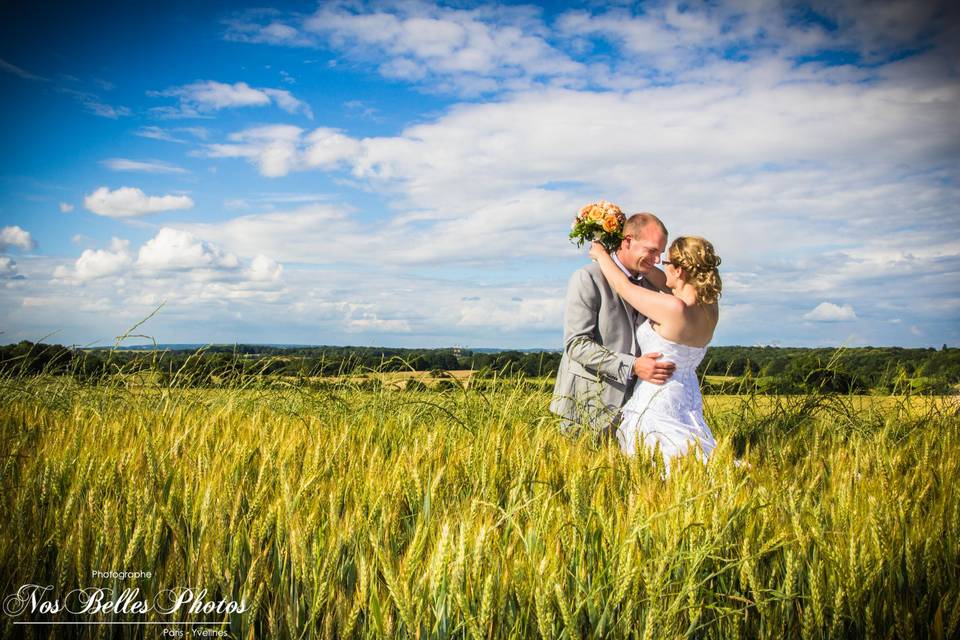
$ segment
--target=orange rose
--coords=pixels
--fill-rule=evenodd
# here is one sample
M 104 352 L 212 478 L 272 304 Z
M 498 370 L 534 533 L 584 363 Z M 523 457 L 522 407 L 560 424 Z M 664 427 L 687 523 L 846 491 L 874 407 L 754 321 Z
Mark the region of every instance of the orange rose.
M 603 229 L 607 232 L 613 232 L 617 230 L 619 226 L 619 221 L 616 215 L 612 213 L 608 213 L 603 220 Z
M 604 216 L 603 210 L 599 206 L 593 205 L 589 212 L 589 219 L 596 221 L 601 221 Z

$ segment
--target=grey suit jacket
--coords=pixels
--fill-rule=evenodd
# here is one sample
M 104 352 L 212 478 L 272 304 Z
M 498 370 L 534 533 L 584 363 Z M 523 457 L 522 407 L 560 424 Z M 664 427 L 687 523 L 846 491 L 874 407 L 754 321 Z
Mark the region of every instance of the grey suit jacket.
M 636 328 L 645 318 L 619 297 L 609 285 L 597 264 L 592 263 L 576 271 L 570 279 L 567 290 L 564 319 L 564 349 L 549 410 L 565 418 L 564 430 L 576 430 L 578 425 L 597 431 L 609 428 L 632 389 L 634 380 L 631 371 L 639 351 L 636 341 Z M 656 290 L 643 279 L 642 284 L 648 288 Z

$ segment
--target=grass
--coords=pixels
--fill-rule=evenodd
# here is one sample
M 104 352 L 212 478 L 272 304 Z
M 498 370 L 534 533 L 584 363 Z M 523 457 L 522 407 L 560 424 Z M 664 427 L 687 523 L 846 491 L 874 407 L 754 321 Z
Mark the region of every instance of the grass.
M 220 619 L 232 637 L 607 638 L 697 638 L 958 637 L 960 633 L 960 505 L 954 489 L 960 479 L 960 418 L 953 398 L 872 398 L 819 395 L 707 397 L 707 417 L 720 443 L 707 467 L 685 459 L 664 481 L 658 456 L 623 457 L 614 446 L 561 436 L 547 409 L 550 385 L 503 382 L 484 391 L 455 387 L 443 392 L 360 388 L 346 380 L 331 388 L 164 389 L 154 386 L 82 385 L 63 377 L 1 380 L 0 576 L 4 598 L 26 582 L 53 586 L 56 595 L 84 586 L 137 587 L 148 600 L 164 589 L 187 586 L 208 589 L 207 599 L 244 601 L 246 612 L 209 617 L 103 614 L 87 621 Z M 152 578 L 116 580 L 90 578 L 92 571 L 152 571 Z M 4 615 L 4 638 L 27 632 L 46 638 L 47 628 L 16 626 Z M 56 627 L 61 636 L 92 637 L 108 627 Z M 110 627 L 115 637 L 151 637 L 144 627 Z M 31 616 L 45 621 L 78 619 L 62 613 Z

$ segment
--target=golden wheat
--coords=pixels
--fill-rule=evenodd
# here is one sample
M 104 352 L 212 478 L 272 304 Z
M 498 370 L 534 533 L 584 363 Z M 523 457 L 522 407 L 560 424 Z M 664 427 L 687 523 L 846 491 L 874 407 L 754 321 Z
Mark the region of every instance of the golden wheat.
M 550 389 L 501 380 L 485 391 L 409 392 L 361 390 L 346 384 L 319 392 L 296 388 L 166 389 L 84 386 L 47 378 L 7 385 L 0 392 L 3 490 L 0 503 L 0 568 L 6 585 L 53 584 L 59 592 L 96 584 L 90 569 L 151 570 L 153 578 L 135 581 L 147 599 L 162 590 L 186 585 L 247 604 L 247 611 L 221 618 L 232 637 L 367 638 L 671 637 L 726 638 L 872 637 L 892 630 L 907 637 L 953 637 L 960 629 L 960 505 L 952 488 L 960 479 L 960 420 L 950 400 L 823 397 L 707 398 L 707 414 L 720 443 L 706 467 L 691 459 L 674 461 L 667 479 L 658 453 L 625 458 L 614 445 L 562 436 L 547 409 Z M 103 630 L 60 628 L 63 637 L 94 637 Z M 136 627 L 118 627 L 118 637 L 147 637 Z M 101 620 L 121 622 L 131 617 L 107 613 Z M 5 638 L 18 633 L 6 618 Z

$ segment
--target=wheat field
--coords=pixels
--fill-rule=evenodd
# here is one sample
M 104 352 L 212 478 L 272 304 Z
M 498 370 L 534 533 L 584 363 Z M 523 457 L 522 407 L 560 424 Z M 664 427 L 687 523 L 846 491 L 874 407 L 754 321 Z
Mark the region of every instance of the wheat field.
M 960 638 L 960 418 L 954 398 L 868 400 L 839 396 L 707 397 L 707 417 L 720 443 L 707 467 L 685 459 L 664 479 L 658 456 L 623 457 L 614 445 L 561 435 L 547 410 L 549 387 L 509 380 L 479 389 L 405 392 L 343 385 L 319 391 L 300 388 L 170 389 L 89 385 L 49 377 L 4 380 L 0 398 L 2 496 L 0 500 L 0 567 L 4 598 L 26 582 L 52 586 L 57 594 L 86 585 L 138 588 L 145 596 L 182 585 L 208 589 L 210 599 L 243 601 L 246 611 L 213 617 L 232 638 Z M 3 637 L 159 637 L 159 627 L 127 625 L 16 625 L 4 615 Z M 152 571 L 150 579 L 92 580 L 93 571 Z M 101 614 L 94 621 L 171 621 L 170 616 Z M 51 621 L 77 619 L 62 613 L 31 617 Z

